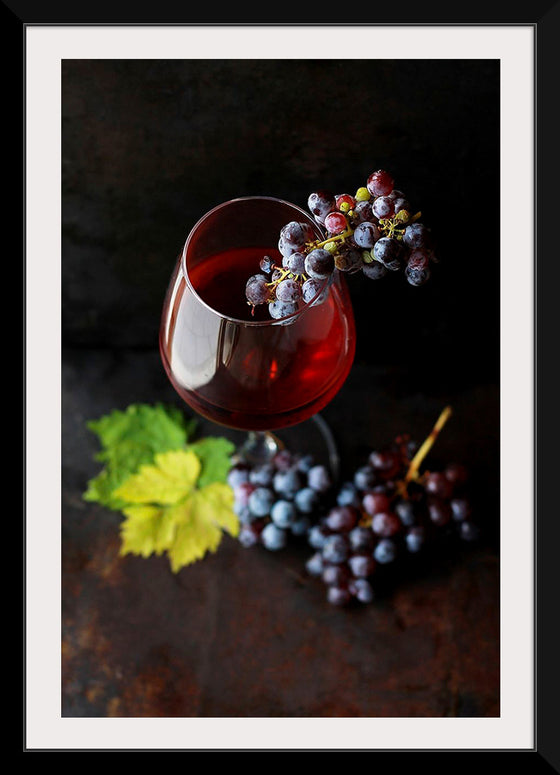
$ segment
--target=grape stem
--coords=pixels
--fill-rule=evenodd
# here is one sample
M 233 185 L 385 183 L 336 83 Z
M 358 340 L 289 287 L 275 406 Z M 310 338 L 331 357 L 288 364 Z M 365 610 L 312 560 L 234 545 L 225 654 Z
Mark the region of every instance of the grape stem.
M 418 450 L 412 460 L 410 464 L 404 480 L 405 484 L 418 478 L 418 470 L 437 438 L 441 430 L 451 415 L 452 411 L 450 406 L 446 406 L 442 411 L 430 433 Z

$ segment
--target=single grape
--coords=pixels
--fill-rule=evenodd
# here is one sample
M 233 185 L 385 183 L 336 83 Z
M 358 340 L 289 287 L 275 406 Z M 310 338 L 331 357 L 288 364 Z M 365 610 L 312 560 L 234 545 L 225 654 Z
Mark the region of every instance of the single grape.
M 374 218 L 372 210 L 372 205 L 370 201 L 358 201 L 355 207 L 353 208 L 350 220 L 354 228 L 359 224 L 365 221 L 375 222 L 372 219 Z
M 403 197 L 394 199 L 394 208 L 395 214 L 400 212 L 405 211 L 410 214 L 411 212 L 411 208 L 410 203 Z
M 434 496 L 429 499 L 428 506 L 428 514 L 430 519 L 436 526 L 440 527 L 449 523 L 451 518 L 451 510 L 449 503 L 440 498 Z
M 295 314 L 298 310 L 298 306 L 297 302 L 281 301 L 277 300 L 270 303 L 268 306 L 269 313 L 272 318 L 279 320 Z
M 247 504 L 250 511 L 255 517 L 263 517 L 268 515 L 274 502 L 274 494 L 271 489 L 264 487 L 257 487 L 251 494 Z
M 411 526 L 407 532 L 405 538 L 406 545 L 409 551 L 414 553 L 419 551 L 425 545 L 425 529 L 421 526 Z
M 373 515 L 371 527 L 373 533 L 384 538 L 389 538 L 397 534 L 401 528 L 401 523 L 397 516 L 391 512 L 381 512 Z
M 367 579 L 361 578 L 350 580 L 348 587 L 350 594 L 360 602 L 366 604 L 371 603 L 374 599 L 374 591 L 370 582 Z
M 258 544 L 260 539 L 261 531 L 261 527 L 254 524 L 243 524 L 240 529 L 238 536 L 238 540 L 244 547 L 249 548 Z
M 235 486 L 234 491 L 234 496 L 235 502 L 241 505 L 248 505 L 249 498 L 252 493 L 257 487 L 251 483 L 247 481 L 245 482 L 241 482 Z
M 350 579 L 350 572 L 345 565 L 337 564 L 339 565 L 324 565 L 322 576 L 322 579 L 325 584 L 330 586 L 345 587 Z
M 377 475 L 371 466 L 362 466 L 355 471 L 354 476 L 353 483 L 358 490 L 363 492 L 364 491 L 371 490 L 378 482 Z
M 260 269 L 267 274 L 271 274 L 273 272 L 275 265 L 273 259 L 270 257 L 265 255 L 260 261 L 259 264 Z
M 386 171 L 380 169 L 369 175 L 367 182 L 367 189 L 372 196 L 376 197 L 388 195 L 392 192 L 394 185 L 394 178 Z
M 354 577 L 359 578 L 365 578 L 372 575 L 376 566 L 376 562 L 372 555 L 362 554 L 355 554 L 348 559 L 348 564 Z
M 323 224 L 325 218 L 330 212 L 336 208 L 335 196 L 330 192 L 322 190 L 310 194 L 308 198 L 308 208 L 315 218 L 318 223 Z
M 382 237 L 374 244 L 373 251 L 374 258 L 382 264 L 388 269 L 392 271 L 396 271 L 400 268 L 402 259 L 402 247 L 398 241 L 391 237 Z
M 357 525 L 360 518 L 360 512 L 352 506 L 336 506 L 331 509 L 325 518 L 325 524 L 328 529 L 334 532 L 349 532 Z
M 269 487 L 272 485 L 274 470 L 274 466 L 271 464 L 262 464 L 252 469 L 249 474 L 249 481 L 256 486 Z
M 354 273 L 358 271 L 362 268 L 363 264 L 362 254 L 360 250 L 349 245 L 342 247 L 334 256 L 335 268 L 341 271 L 349 273 Z
M 387 219 L 392 217 L 395 212 L 395 201 L 387 196 L 379 196 L 373 201 L 372 208 L 373 215 L 380 219 Z
M 286 449 L 282 449 L 275 453 L 273 458 L 272 463 L 278 471 L 287 471 L 294 466 L 295 462 L 294 456 L 290 450 Z
M 403 237 L 403 241 L 406 246 L 413 250 L 418 248 L 429 247 L 430 243 L 430 233 L 426 226 L 420 223 L 413 223 L 406 227 Z
M 365 249 L 371 249 L 374 245 L 381 235 L 377 225 L 370 221 L 364 221 L 355 228 L 353 235 L 353 239 L 358 246 Z
M 392 539 L 388 538 L 383 538 L 378 543 L 374 551 L 373 556 L 376 561 L 381 564 L 387 564 L 395 560 L 397 553 L 396 545 Z
M 297 470 L 301 473 L 306 474 L 308 473 L 315 463 L 312 455 L 308 454 L 298 458 L 296 465 Z
M 339 564 L 344 562 L 347 560 L 349 553 L 349 548 L 347 542 L 342 535 L 336 534 L 328 535 L 321 550 L 324 561 L 333 564 Z
M 447 479 L 455 486 L 464 484 L 468 478 L 468 472 L 465 466 L 457 463 L 451 463 L 445 468 L 444 473 Z
M 297 281 L 290 279 L 285 279 L 278 284 L 276 288 L 276 299 L 280 302 L 298 302 L 302 295 L 301 286 Z
M 234 503 L 233 509 L 239 519 L 240 523 L 244 524 L 248 524 L 254 521 L 256 518 L 251 512 L 248 505 L 242 505 L 238 503 Z
M 326 299 L 328 295 L 328 287 L 323 279 L 310 278 L 302 284 L 302 297 L 304 302 L 313 306 L 321 305 Z
M 304 224 L 294 221 L 292 221 L 282 227 L 280 234 L 280 238 L 288 245 L 299 247 L 304 247 L 307 237 L 309 233 L 307 228 L 304 230 Z
M 468 520 L 471 514 L 471 507 L 469 501 L 464 498 L 455 498 L 450 501 L 450 506 L 453 519 L 458 522 L 462 522 Z
M 355 198 L 357 203 L 370 201 L 371 195 L 367 188 L 368 187 L 361 187 L 356 191 Z
M 308 542 L 311 547 L 316 549 L 320 549 L 324 546 L 327 536 L 330 534 L 326 527 L 319 525 L 313 525 L 308 532 L 307 538 Z
M 335 211 L 328 214 L 325 218 L 324 225 L 330 235 L 336 235 L 345 231 L 348 226 L 348 222 L 346 216 L 340 212 Z
M 435 471 L 427 474 L 425 482 L 425 489 L 427 493 L 445 499 L 449 499 L 451 496 L 453 491 L 453 487 L 443 472 Z
M 356 487 L 352 482 L 344 482 L 340 488 L 336 498 L 337 505 L 341 506 L 350 505 L 360 509 L 361 504 L 361 500 Z
M 303 514 L 311 514 L 316 508 L 319 503 L 319 496 L 317 492 L 310 487 L 305 487 L 297 492 L 294 497 L 294 502 L 299 512 Z
M 407 265 L 405 269 L 405 277 L 410 284 L 417 287 L 422 285 L 430 278 L 430 258 L 428 253 L 422 249 L 413 249 L 409 255 Z
M 256 305 L 264 303 L 270 298 L 271 292 L 269 286 L 267 285 L 268 281 L 267 277 L 262 274 L 257 274 L 250 277 L 247 281 L 245 291 L 247 300 L 251 305 Z
M 416 524 L 416 515 L 413 503 L 409 500 L 401 500 L 395 504 L 394 508 L 397 515 L 403 525 L 408 527 Z
M 270 511 L 270 516 L 275 525 L 280 528 L 287 528 L 295 521 L 297 514 L 294 504 L 292 502 L 285 500 L 278 500 L 272 504 Z
M 459 533 L 461 538 L 467 541 L 473 541 L 477 540 L 480 536 L 480 530 L 478 526 L 469 520 L 464 520 L 466 521 L 460 523 Z
M 305 254 L 300 252 L 295 252 L 288 256 L 283 258 L 283 267 L 287 269 L 295 275 L 301 275 L 305 273 Z
M 332 254 L 328 251 L 321 248 L 317 248 L 306 255 L 305 263 L 305 273 L 310 277 L 318 279 L 326 279 L 334 271 L 334 259 Z
M 348 535 L 351 549 L 356 552 L 369 552 L 373 551 L 375 544 L 375 538 L 370 529 L 366 527 L 357 526 Z
M 233 490 L 238 485 L 249 481 L 250 471 L 247 465 L 240 464 L 233 467 L 229 470 L 227 477 L 227 482 Z
M 399 455 L 391 450 L 375 450 L 370 453 L 368 460 L 369 464 L 377 473 L 385 478 L 389 478 L 397 474 L 401 466 Z
M 378 513 L 382 513 L 388 511 L 390 507 L 390 499 L 385 493 L 375 492 L 366 492 L 362 499 L 362 505 L 364 510 L 368 515 L 372 516 Z
M 384 277 L 388 272 L 387 268 L 382 264 L 377 261 L 373 261 L 372 263 L 364 263 L 362 267 L 362 271 L 365 276 L 369 279 L 375 280 Z
M 308 574 L 315 577 L 321 577 L 323 572 L 324 566 L 324 562 L 322 556 L 320 552 L 316 552 L 306 561 L 305 566 Z
M 308 472 L 308 486 L 319 493 L 325 493 L 332 487 L 332 481 L 329 473 L 326 467 L 319 464 L 312 467 Z
M 351 595 L 348 588 L 342 588 L 334 586 L 329 586 L 327 593 L 327 599 L 330 604 L 337 606 L 344 606 L 348 604 L 351 600 Z
M 287 543 L 287 535 L 286 531 L 280 528 L 272 522 L 269 522 L 263 529 L 260 536 L 260 540 L 265 548 L 271 551 L 277 551 L 286 547 Z
M 286 470 L 279 470 L 274 476 L 273 483 L 273 487 L 276 493 L 287 498 L 293 498 L 297 492 L 301 489 L 302 485 L 301 476 L 297 470 L 291 468 Z

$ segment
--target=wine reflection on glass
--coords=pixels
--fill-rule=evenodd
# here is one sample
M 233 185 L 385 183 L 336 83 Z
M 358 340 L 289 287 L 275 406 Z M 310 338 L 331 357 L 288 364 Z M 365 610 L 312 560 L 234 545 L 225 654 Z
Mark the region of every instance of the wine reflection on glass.
M 290 221 L 310 224 L 318 240 L 325 238 L 312 216 L 294 204 L 271 197 L 245 197 L 228 201 L 210 210 L 193 227 L 173 270 L 163 308 L 159 339 L 161 358 L 170 381 L 181 398 L 197 413 L 215 423 L 249 433 L 240 452 L 256 464 L 271 458 L 282 444 L 273 432 L 313 418 L 327 445 L 331 468 L 338 468 L 336 447 L 327 425 L 318 413 L 337 393 L 348 376 L 355 353 L 355 326 L 351 303 L 344 279 L 337 270 L 322 303 L 315 303 L 327 287 L 327 281 L 315 299 L 290 316 L 279 320 L 272 319 L 265 308 L 248 306 L 245 295 L 245 284 L 250 276 L 259 272 L 259 262 L 266 254 L 280 267 L 283 259 L 277 247 L 280 229 Z

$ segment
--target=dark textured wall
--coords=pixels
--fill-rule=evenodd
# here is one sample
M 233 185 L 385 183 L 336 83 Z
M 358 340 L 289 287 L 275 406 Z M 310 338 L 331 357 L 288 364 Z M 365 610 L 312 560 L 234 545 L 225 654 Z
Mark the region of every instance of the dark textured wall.
M 407 371 L 411 387 L 470 384 L 499 379 L 499 61 L 474 60 L 332 60 L 65 60 L 62 69 L 63 183 L 63 341 L 66 346 L 156 347 L 160 310 L 172 266 L 191 225 L 211 207 L 234 196 L 258 194 L 282 197 L 305 207 L 309 193 L 318 187 L 353 193 L 375 168 L 387 168 L 438 237 L 440 261 L 429 284 L 419 289 L 408 286 L 400 274 L 375 283 L 356 276 L 350 283 L 358 329 L 357 360 Z

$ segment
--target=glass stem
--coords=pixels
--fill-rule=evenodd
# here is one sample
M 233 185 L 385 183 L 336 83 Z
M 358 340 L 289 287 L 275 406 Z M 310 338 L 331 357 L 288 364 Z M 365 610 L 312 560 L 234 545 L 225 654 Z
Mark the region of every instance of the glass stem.
M 275 435 L 268 431 L 250 431 L 240 449 L 240 455 L 251 465 L 261 465 L 271 461 L 276 453 L 284 447 L 283 443 Z

